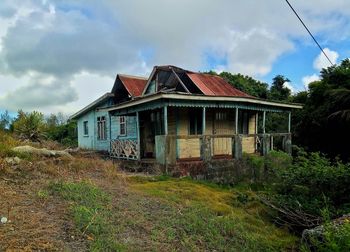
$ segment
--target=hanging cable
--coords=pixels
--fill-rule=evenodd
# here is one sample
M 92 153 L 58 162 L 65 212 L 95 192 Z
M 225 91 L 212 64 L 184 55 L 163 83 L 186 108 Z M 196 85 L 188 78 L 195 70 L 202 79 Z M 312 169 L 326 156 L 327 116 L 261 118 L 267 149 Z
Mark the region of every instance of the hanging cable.
M 296 11 L 293 7 L 288 0 L 285 0 L 294 13 L 300 21 L 309 34 L 317 45 L 321 51 L 327 59 L 332 66 L 334 66 L 334 64 L 327 55 L 316 39 L 306 25 Z

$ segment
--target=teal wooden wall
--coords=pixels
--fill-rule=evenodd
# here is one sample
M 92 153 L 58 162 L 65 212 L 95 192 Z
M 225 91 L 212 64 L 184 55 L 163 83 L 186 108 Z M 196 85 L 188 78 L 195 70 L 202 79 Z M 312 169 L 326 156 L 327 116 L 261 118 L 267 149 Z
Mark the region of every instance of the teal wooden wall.
M 94 110 L 87 113 L 78 119 L 77 123 L 78 129 L 78 146 L 85 149 L 93 149 L 94 147 L 94 131 L 95 133 L 94 124 L 95 112 Z M 84 127 L 83 125 L 85 121 L 88 121 L 88 135 L 84 135 Z
M 121 135 L 119 134 L 120 130 L 120 120 L 119 116 L 112 116 L 111 119 L 111 138 L 114 139 L 137 139 L 137 125 L 136 116 L 126 116 L 126 135 Z
M 92 109 L 77 120 L 78 132 L 78 146 L 82 148 L 88 149 L 99 150 L 109 151 L 110 145 L 110 123 L 109 116 L 108 112 L 104 111 L 99 111 L 99 109 Z M 100 116 L 105 116 L 106 120 L 106 140 L 100 140 L 96 138 L 98 137 L 97 130 L 97 117 L 102 117 Z M 88 135 L 84 135 L 84 127 L 83 125 L 84 121 L 88 121 Z M 101 108 L 111 105 L 111 100 L 109 100 L 99 106 Z

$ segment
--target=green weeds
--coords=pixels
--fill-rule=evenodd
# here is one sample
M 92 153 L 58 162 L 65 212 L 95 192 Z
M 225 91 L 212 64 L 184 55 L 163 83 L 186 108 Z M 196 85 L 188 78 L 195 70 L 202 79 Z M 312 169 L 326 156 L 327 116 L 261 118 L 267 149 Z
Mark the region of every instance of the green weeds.
M 64 199 L 72 202 L 71 212 L 75 223 L 77 227 L 81 232 L 82 236 L 87 235 L 94 238 L 89 250 L 93 251 L 120 251 L 124 247 L 114 241 L 113 235 L 115 232 L 114 226 L 110 222 L 112 212 L 111 209 L 111 201 L 110 196 L 94 185 L 88 182 L 79 182 L 75 183 L 63 182 L 58 182 L 50 184 L 49 188 L 52 193 L 58 195 Z

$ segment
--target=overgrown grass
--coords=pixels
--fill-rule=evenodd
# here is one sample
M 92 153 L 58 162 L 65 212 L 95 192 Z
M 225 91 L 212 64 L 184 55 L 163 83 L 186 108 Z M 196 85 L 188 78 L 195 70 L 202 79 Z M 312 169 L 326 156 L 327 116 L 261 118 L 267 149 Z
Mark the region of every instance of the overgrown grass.
M 8 133 L 1 130 L 0 131 L 0 158 L 8 157 L 11 156 L 15 156 L 16 154 L 15 152 L 11 150 L 14 147 L 18 145 L 18 141 L 17 141 Z
M 161 199 L 178 211 L 168 211 L 167 216 L 157 216 L 162 220 L 155 224 L 153 229 L 154 237 L 161 241 L 169 243 L 176 241 L 182 245 L 182 249 L 198 251 L 202 250 L 235 251 L 277 251 L 295 248 L 296 237 L 289 234 L 286 230 L 280 229 L 270 223 L 267 217 L 266 210 L 255 198 L 253 192 L 233 189 L 229 189 L 190 180 L 191 179 L 172 179 L 168 178 L 168 180 L 148 182 L 133 182 L 132 188 L 142 194 Z M 139 180 L 134 178 L 132 181 Z
M 82 236 L 86 235 L 92 239 L 90 250 L 93 251 L 119 251 L 124 248 L 114 240 L 113 235 L 115 232 L 115 228 L 109 221 L 112 215 L 111 206 L 111 201 L 110 196 L 94 185 L 88 182 L 79 182 L 75 183 L 65 182 L 58 182 L 50 184 L 49 188 L 51 192 L 73 203 L 71 210 L 72 216 L 76 225 L 81 232 Z

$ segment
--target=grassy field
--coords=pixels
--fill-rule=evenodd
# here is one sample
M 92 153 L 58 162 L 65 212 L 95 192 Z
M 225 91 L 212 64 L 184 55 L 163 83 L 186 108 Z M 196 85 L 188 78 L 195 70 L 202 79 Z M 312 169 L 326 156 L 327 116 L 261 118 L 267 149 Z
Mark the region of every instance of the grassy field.
M 297 250 L 297 239 L 286 230 L 271 223 L 268 211 L 256 200 L 254 192 L 245 187 L 227 188 L 213 184 L 192 180 L 187 178 L 177 179 L 164 176 L 152 176 L 127 174 L 117 170 L 111 161 L 106 161 L 94 156 L 83 156 L 79 154 L 72 159 L 43 159 L 35 156 L 14 167 L 8 165 L 0 157 L 0 216 L 7 216 L 10 221 L 0 226 L 0 251 L 29 251 L 33 250 L 50 251 L 217 251 L 290 251 Z

